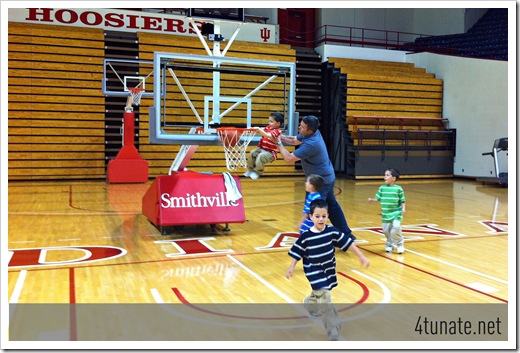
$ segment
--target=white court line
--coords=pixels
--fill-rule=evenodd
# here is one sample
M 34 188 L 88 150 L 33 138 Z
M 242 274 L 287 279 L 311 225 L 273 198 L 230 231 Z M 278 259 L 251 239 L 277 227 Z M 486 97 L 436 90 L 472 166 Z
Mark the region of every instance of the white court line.
M 10 299 L 9 303 L 15 304 L 18 302 L 24 283 L 27 274 L 27 270 L 21 270 L 14 289 Z
M 509 283 L 507 281 L 488 275 L 474 270 L 457 265 L 437 258 L 432 257 L 428 255 L 407 249 L 406 248 L 406 252 L 409 252 L 429 259 L 435 261 L 463 270 L 495 281 L 499 282 L 507 285 Z
M 285 295 L 272 285 L 250 269 L 234 258 L 230 255 L 225 255 L 239 266 L 258 280 L 270 289 L 277 294 L 288 303 L 295 303 L 295 302 Z
M 380 303 L 389 303 L 391 299 L 391 293 L 387 286 L 382 283 L 374 278 L 367 275 L 357 270 L 353 270 L 351 271 L 355 273 L 372 281 L 378 285 L 382 289 L 383 293 L 383 298 Z
M 156 303 L 163 304 L 165 303 L 161 296 L 156 288 L 151 288 L 150 290 L 153 297 L 156 302 Z
M 27 272 L 27 270 L 21 270 L 14 289 L 10 299 L 9 300 L 9 304 L 17 304 L 26 278 Z M 12 320 L 16 306 L 13 306 L 9 311 L 9 322 L 12 322 Z

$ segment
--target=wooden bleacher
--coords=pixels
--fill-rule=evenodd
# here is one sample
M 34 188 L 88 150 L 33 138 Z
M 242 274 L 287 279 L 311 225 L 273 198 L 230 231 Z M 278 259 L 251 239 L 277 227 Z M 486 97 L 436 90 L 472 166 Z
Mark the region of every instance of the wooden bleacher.
M 445 125 L 448 123 L 448 119 L 424 117 L 410 117 L 366 116 L 352 116 L 353 124 L 352 135 L 355 139 L 354 144 L 361 148 L 368 146 L 379 146 L 383 148 L 390 146 L 404 146 L 406 152 L 410 146 L 414 146 L 430 148 L 434 146 L 443 146 L 448 147 L 452 145 L 452 141 L 451 132 L 446 131 Z
M 382 61 L 335 58 L 328 59 L 346 78 L 346 122 L 352 147 L 348 155 L 349 175 L 357 179 L 380 177 L 381 171 L 389 164 L 399 169 L 410 177 L 442 177 L 451 176 L 453 172 L 454 133 L 448 129 L 448 120 L 442 117 L 443 81 L 421 68 L 417 68 L 411 63 L 386 62 Z
M 346 111 L 348 128 L 355 145 L 359 144 L 359 130 L 365 131 L 364 145 L 379 145 L 381 140 L 367 137 L 377 135 L 375 134 L 369 135 L 370 130 L 417 130 L 442 131 L 446 129 L 447 119 L 442 119 L 442 95 L 443 81 L 426 72 L 424 68 L 416 68 L 412 63 L 392 62 L 337 58 L 329 58 L 329 62 L 340 68 L 341 72 L 347 76 Z M 411 140 L 411 144 L 421 144 L 422 141 Z
M 9 22 L 8 28 L 8 180 L 92 179 L 105 177 L 105 99 L 100 89 L 103 73 L 104 39 L 103 30 L 84 28 L 71 29 L 61 26 Z
M 106 179 L 106 152 L 107 134 L 106 98 L 102 93 L 103 63 L 105 56 L 105 36 L 103 30 L 95 29 L 9 22 L 8 27 L 9 50 L 8 55 L 8 179 L 14 180 Z M 153 105 L 152 98 L 143 97 L 139 111 L 138 148 L 143 158 L 149 161 L 149 177 L 166 174 L 180 146 L 170 145 L 150 145 L 148 139 L 148 107 Z M 139 59 L 152 60 L 154 51 L 163 51 L 207 55 L 198 38 L 193 37 L 146 33 L 139 33 Z M 235 42 L 226 56 L 295 62 L 295 52 L 287 45 L 240 42 Z M 277 78 L 268 91 L 261 91 L 254 97 L 252 125 L 265 126 L 270 112 L 282 109 L 282 100 L 272 97 L 272 90 L 283 91 L 283 82 Z M 221 172 L 226 171 L 223 149 L 218 146 L 201 146 L 189 165 L 190 170 Z M 211 94 L 211 73 L 201 73 L 196 76 L 179 76 L 184 80 L 190 80 L 186 87 L 193 96 L 195 106 L 202 113 L 204 95 Z M 247 82 L 230 74 L 222 74 L 222 94 L 244 96 L 251 91 L 255 77 Z M 181 122 L 193 121 L 193 114 L 179 94 L 169 95 L 167 117 L 175 116 Z M 281 159 L 266 168 L 266 175 L 301 175 L 294 165 L 285 163 Z M 229 114 L 229 122 L 240 122 L 245 115 L 243 110 L 238 109 Z M 123 104 L 121 110 L 121 120 L 123 115 Z

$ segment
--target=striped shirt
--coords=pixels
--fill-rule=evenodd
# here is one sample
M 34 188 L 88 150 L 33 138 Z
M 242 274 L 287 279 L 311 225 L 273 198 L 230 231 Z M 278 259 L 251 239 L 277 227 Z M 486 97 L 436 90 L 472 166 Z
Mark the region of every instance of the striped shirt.
M 351 235 L 346 235 L 336 228 L 332 226 L 327 225 L 322 232 L 316 233 L 309 231 L 302 234 L 296 241 L 289 251 L 288 255 L 298 261 L 303 258 L 303 266 L 304 272 L 313 290 L 324 289 L 330 290 L 338 285 L 336 274 L 335 246 L 346 252 L 353 242 L 355 238 Z
M 278 151 L 277 145 L 270 139 L 266 137 L 262 136 L 258 145 L 258 148 L 272 153 L 275 161 L 277 159 L 277 155 Z M 281 133 L 282 132 L 278 129 L 272 129 L 268 126 L 267 126 L 263 129 L 265 133 L 270 134 L 275 140 Z
M 321 194 L 318 192 L 312 192 L 307 194 L 305 202 L 303 209 L 303 213 L 309 215 L 310 213 L 310 205 L 312 201 L 319 199 L 321 199 Z M 302 234 L 313 226 L 313 222 L 308 216 L 302 223 L 300 227 L 299 233 Z
M 391 186 L 385 184 L 380 187 L 376 193 L 375 198 L 380 201 L 382 213 L 382 223 L 389 223 L 395 220 L 403 221 L 402 212 L 402 204 L 406 202 L 404 192 L 401 186 L 395 184 Z

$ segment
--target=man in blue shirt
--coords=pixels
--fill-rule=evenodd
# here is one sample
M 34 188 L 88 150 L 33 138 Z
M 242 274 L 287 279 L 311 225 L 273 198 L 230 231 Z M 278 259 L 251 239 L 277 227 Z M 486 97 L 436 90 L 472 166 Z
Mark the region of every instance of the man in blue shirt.
M 301 160 L 301 164 L 306 177 L 312 174 L 318 174 L 324 178 L 324 185 L 319 191 L 323 199 L 327 201 L 329 213 L 329 217 L 333 225 L 344 233 L 350 235 L 351 231 L 347 223 L 345 216 L 341 207 L 336 200 L 334 192 L 335 174 L 334 169 L 330 161 L 325 143 L 319 129 L 319 119 L 313 115 L 309 115 L 304 117 L 300 123 L 297 136 L 288 136 L 282 135 L 278 137 L 278 145 L 280 153 L 286 162 L 291 163 Z M 283 146 L 282 142 L 291 145 L 299 146 L 294 152 L 290 152 Z

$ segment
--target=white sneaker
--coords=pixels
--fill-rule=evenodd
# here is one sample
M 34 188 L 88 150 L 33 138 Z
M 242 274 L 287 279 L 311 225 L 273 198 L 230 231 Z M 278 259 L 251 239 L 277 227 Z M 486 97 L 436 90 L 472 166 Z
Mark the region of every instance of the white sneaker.
M 255 180 L 259 178 L 260 176 L 254 171 L 252 171 L 249 176 L 252 180 Z
M 392 253 L 393 249 L 393 246 L 386 246 L 385 248 L 385 252 Z
M 252 172 L 249 170 L 245 172 L 244 175 L 246 177 L 250 177 L 250 176 Z
M 405 250 L 403 245 L 399 246 L 397 248 L 397 253 L 400 254 L 404 253 Z
M 339 339 L 339 329 L 335 327 L 336 328 L 331 329 L 330 333 L 329 331 L 328 334 L 329 340 L 334 341 L 340 340 Z

